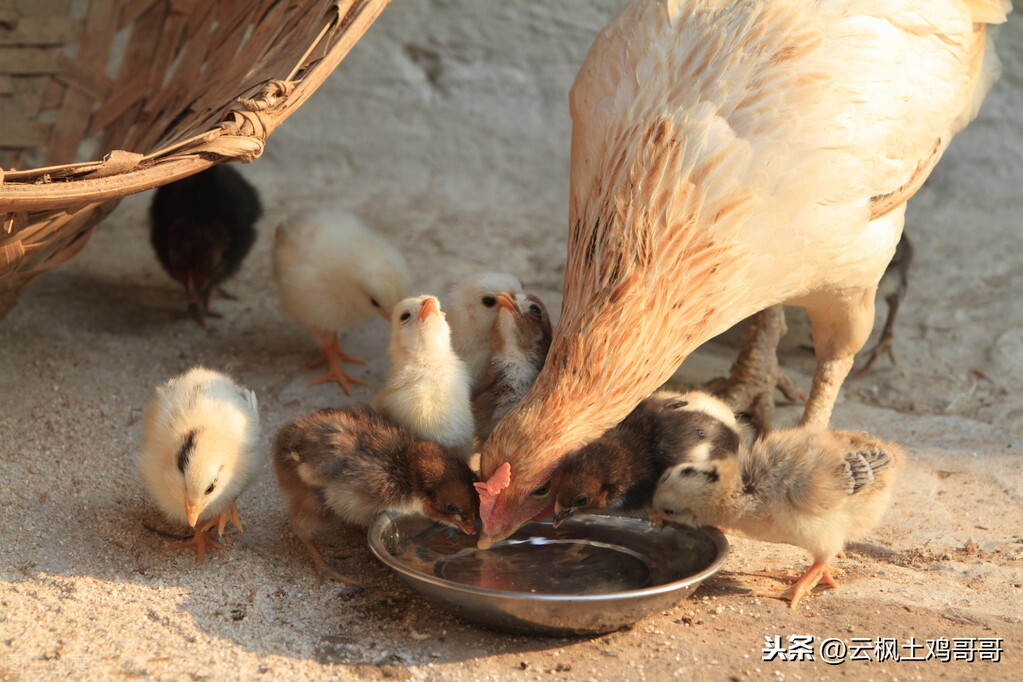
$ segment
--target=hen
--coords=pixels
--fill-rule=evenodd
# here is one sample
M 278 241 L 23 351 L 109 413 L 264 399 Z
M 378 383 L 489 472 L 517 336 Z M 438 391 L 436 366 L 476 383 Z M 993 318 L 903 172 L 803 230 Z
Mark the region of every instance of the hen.
M 952 139 L 975 115 L 999 68 L 985 25 L 1004 21 L 1010 3 L 997 0 L 830 0 L 694 0 L 687 2 L 632 0 L 596 39 L 573 85 L 570 100 L 573 122 L 568 246 L 563 308 L 546 364 L 526 397 L 496 428 L 481 452 L 481 547 L 507 536 L 526 520 L 552 512 L 551 499 L 531 493 L 543 490 L 562 458 L 621 421 L 641 399 L 662 384 L 697 346 L 750 315 L 779 303 L 803 306 L 810 317 L 818 364 L 802 422 L 827 425 L 838 392 L 873 323 L 875 288 L 900 239 L 906 202 L 922 184 Z

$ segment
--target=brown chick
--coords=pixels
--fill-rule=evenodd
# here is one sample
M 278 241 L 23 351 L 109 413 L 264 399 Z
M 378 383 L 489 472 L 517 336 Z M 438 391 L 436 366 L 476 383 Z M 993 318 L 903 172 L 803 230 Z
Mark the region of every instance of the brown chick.
M 485 441 L 496 425 L 528 392 L 545 361 L 552 337 L 551 321 L 545 306 L 536 296 L 522 293 L 500 292 L 497 297 L 498 313 L 493 325 L 490 340 L 492 356 L 480 388 L 473 397 L 472 406 L 477 438 L 481 442 Z
M 676 464 L 718 459 L 736 455 L 742 433 L 733 413 L 724 403 L 706 393 L 694 392 L 684 394 L 662 391 L 644 400 L 619 424 L 569 458 L 552 479 L 555 527 L 576 513 L 610 510 L 623 514 L 645 513 L 650 506 L 657 481 L 665 469 Z
M 467 464 L 453 457 L 437 443 L 416 438 L 408 431 L 365 406 L 350 406 L 339 409 L 324 409 L 299 418 L 281 429 L 277 437 L 274 453 L 274 463 L 281 489 L 291 509 L 291 524 L 295 533 L 305 543 L 314 562 L 318 587 L 325 575 L 345 583 L 355 583 L 352 579 L 327 568 L 314 539 L 315 533 L 338 521 L 366 529 L 378 514 L 387 511 L 421 515 L 456 527 L 468 534 L 474 534 L 478 502 L 473 486 L 476 479 Z
M 770 433 L 730 458 L 677 465 L 665 471 L 654 493 L 652 519 L 695 527 L 710 525 L 734 528 L 757 540 L 792 544 L 810 551 L 814 563 L 783 595 L 791 598 L 791 609 L 822 580 L 836 587 L 829 563 L 848 542 L 875 528 L 889 504 L 896 473 L 904 457 L 900 447 L 859 432 L 833 431 L 819 428 L 805 427 Z

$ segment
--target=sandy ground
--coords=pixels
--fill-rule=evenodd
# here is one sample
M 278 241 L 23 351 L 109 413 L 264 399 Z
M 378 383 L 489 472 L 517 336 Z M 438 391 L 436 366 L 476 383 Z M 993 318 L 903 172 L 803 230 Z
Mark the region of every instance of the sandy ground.
M 569 134 L 566 92 L 591 40 L 619 3 L 602 0 L 561 3 L 438 1 L 393 5 L 323 89 L 274 136 L 263 158 L 243 170 L 260 188 L 267 208 L 257 245 L 231 288 L 241 299 L 215 303 L 224 316 L 204 333 L 183 312 L 181 292 L 162 274 L 146 242 L 146 195 L 125 200 L 77 260 L 37 281 L 0 328 L 0 679 L 147 677 L 174 679 L 286 678 L 564 679 L 935 678 L 1019 679 L 1023 666 L 1023 451 L 1023 310 L 1018 303 L 1023 267 L 1018 235 L 1023 183 L 1023 19 L 1013 18 L 999 39 L 1007 70 L 975 124 L 958 138 L 910 208 L 907 223 L 918 247 L 912 282 L 897 328 L 897 368 L 884 361 L 865 378 L 849 381 L 835 415 L 835 426 L 862 429 L 903 442 L 912 456 L 884 523 L 847 553 L 840 589 L 815 594 L 794 611 L 770 596 L 776 582 L 743 573 L 763 569 L 800 571 L 808 561 L 802 550 L 735 539 L 727 569 L 687 601 L 619 633 L 590 638 L 554 639 L 508 636 L 458 622 L 414 595 L 376 563 L 359 538 L 339 536 L 327 552 L 330 560 L 369 588 L 355 595 L 332 583 L 312 591 L 309 561 L 287 528 L 287 515 L 268 469 L 239 502 L 246 528 L 199 567 L 188 554 L 161 554 L 169 539 L 149 529 L 177 532 L 148 501 L 133 465 L 140 438 L 142 409 L 155 385 L 199 362 L 227 371 L 258 393 L 266 445 L 278 427 L 301 413 L 347 401 L 336 386 L 308 387 L 313 344 L 281 311 L 269 272 L 272 226 L 302 205 L 336 200 L 363 213 L 405 250 L 422 291 L 440 292 L 466 274 L 485 268 L 516 272 L 557 311 L 563 268 Z M 822 663 L 819 644 L 830 637 L 851 645 L 894 637 L 903 657 L 928 640 L 998 641 L 1002 661 L 903 661 Z M 345 350 L 370 359 L 352 400 L 367 401 L 384 377 L 387 326 L 377 319 L 344 335 Z M 724 371 L 733 355 L 734 334 L 691 357 L 676 382 L 701 381 Z M 793 311 L 782 362 L 804 388 L 813 366 L 801 313 Z M 765 637 L 813 636 L 815 661 L 762 661 Z M 796 420 L 795 406 L 780 411 L 779 424 Z

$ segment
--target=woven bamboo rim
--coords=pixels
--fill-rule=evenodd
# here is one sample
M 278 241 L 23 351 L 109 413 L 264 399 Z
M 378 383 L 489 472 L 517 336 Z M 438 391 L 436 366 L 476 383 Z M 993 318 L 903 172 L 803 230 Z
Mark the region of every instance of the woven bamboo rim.
M 318 88 L 376 19 L 390 0 L 89 0 L 83 17 L 72 17 L 72 0 L 12 0 L 0 7 L 0 317 L 13 305 L 20 290 L 43 271 L 66 262 L 82 249 L 96 224 L 110 213 L 124 196 L 177 180 L 221 162 L 251 161 L 262 154 L 268 136 Z M 100 160 L 67 164 L 91 144 Z M 41 157 L 41 167 L 19 170 L 3 170 L 31 163 Z

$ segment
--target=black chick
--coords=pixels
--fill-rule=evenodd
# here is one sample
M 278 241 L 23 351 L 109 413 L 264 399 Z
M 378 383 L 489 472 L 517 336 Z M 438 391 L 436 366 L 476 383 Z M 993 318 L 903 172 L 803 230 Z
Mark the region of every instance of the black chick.
M 211 291 L 236 273 L 256 238 L 254 225 L 263 212 L 256 190 L 232 167 L 220 163 L 204 171 L 158 188 L 150 206 L 151 243 L 163 268 L 185 287 L 189 310 L 203 328 L 207 328 L 206 315 L 217 316 L 208 309 Z M 222 296 L 231 296 L 220 289 Z
M 281 429 L 278 434 L 274 451 L 274 463 L 281 489 L 291 509 L 291 525 L 296 535 L 304 541 L 315 564 L 318 586 L 325 575 L 350 584 L 351 579 L 327 568 L 314 540 L 316 533 L 333 524 L 344 523 L 364 528 L 368 527 L 379 513 L 386 511 L 416 513 L 455 527 L 468 534 L 474 534 L 479 501 L 473 485 L 476 479 L 469 466 L 437 443 L 416 438 L 412 433 L 364 405 L 335 409 L 324 409 L 299 418 Z
M 712 460 L 734 455 L 738 450 L 742 434 L 732 411 L 721 401 L 705 393 L 696 391 L 683 394 L 661 391 L 642 401 L 621 423 L 579 450 L 564 463 L 552 479 L 552 490 L 555 497 L 554 526 L 577 513 L 608 508 L 628 515 L 644 511 L 650 506 L 656 485 L 664 470 L 676 464 Z

